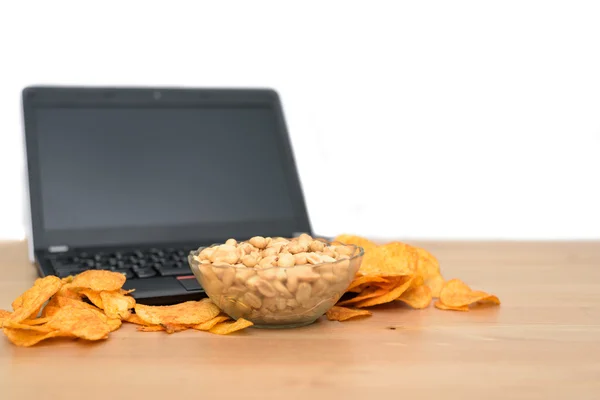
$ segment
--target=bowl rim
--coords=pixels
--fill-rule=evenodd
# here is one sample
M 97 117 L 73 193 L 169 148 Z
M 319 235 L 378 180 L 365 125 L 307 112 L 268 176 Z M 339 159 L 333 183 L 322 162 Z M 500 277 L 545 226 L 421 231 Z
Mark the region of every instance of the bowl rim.
M 320 240 L 326 243 L 353 247 L 358 253 L 348 258 L 332 261 L 323 262 L 318 264 L 305 264 L 288 267 L 274 266 L 265 268 L 247 267 L 240 267 L 233 265 L 215 265 L 212 263 L 206 264 L 202 264 L 193 258 L 203 250 L 207 248 L 219 246 L 226 243 L 215 243 L 207 246 L 199 247 L 198 249 L 190 251 L 188 258 L 189 264 L 194 266 L 209 265 L 215 268 L 221 268 L 226 269 L 230 268 L 241 269 L 248 269 L 260 271 L 264 271 L 274 269 L 279 269 L 286 270 L 301 267 L 307 267 L 314 268 L 326 265 L 335 265 L 335 264 L 347 261 L 351 261 L 364 256 L 365 252 L 364 248 L 353 244 L 348 244 L 337 241 L 332 241 Z

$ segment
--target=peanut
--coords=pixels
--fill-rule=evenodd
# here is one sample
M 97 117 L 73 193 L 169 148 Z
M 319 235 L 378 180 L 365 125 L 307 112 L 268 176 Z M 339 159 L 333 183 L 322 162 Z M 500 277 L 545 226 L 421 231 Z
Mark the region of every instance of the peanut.
M 266 239 L 265 238 L 260 236 L 257 236 L 250 239 L 249 242 L 251 244 L 255 247 L 259 249 L 264 249 L 267 245 Z
M 284 253 L 279 256 L 278 262 L 278 266 L 281 267 L 293 267 L 295 264 L 295 257 L 292 255 L 288 253 Z
M 274 266 L 277 261 L 277 256 L 268 256 L 262 259 L 261 259 L 258 265 L 262 268 L 266 268 Z
M 262 300 L 255 294 L 251 292 L 246 292 L 243 297 L 243 299 L 247 304 L 253 308 L 258 309 L 260 308 L 262 304 Z
M 325 246 L 323 242 L 317 240 L 313 240 L 310 244 L 309 246 L 309 250 L 313 252 L 318 252 L 323 251 L 323 250 Z
M 298 285 L 298 290 L 297 288 L 295 299 L 302 305 L 304 305 L 310 298 L 312 289 L 310 284 L 306 282 L 303 282 Z
M 252 255 L 253 254 L 248 254 L 244 256 L 243 256 L 241 260 L 244 265 L 249 268 L 252 268 L 256 266 L 258 262 L 258 261 L 257 257 Z
M 301 253 L 297 253 L 294 255 L 295 259 L 295 264 L 298 265 L 302 265 L 307 263 L 307 253 L 303 252 L 299 252 Z
M 271 284 L 267 281 L 263 279 L 259 279 L 256 284 L 258 291 L 266 297 L 274 297 L 277 293 L 276 291 Z
M 235 246 L 236 246 L 238 242 L 235 239 L 231 238 L 229 239 L 225 242 L 226 245 Z

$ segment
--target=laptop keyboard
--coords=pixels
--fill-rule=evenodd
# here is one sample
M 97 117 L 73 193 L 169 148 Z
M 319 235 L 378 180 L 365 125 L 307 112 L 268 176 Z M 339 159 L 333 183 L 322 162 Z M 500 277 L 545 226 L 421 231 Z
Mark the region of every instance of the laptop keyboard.
M 77 274 L 83 271 L 91 269 L 102 270 L 108 270 L 122 273 L 129 279 L 141 279 L 162 276 L 179 276 L 192 274 L 188 264 L 187 257 L 192 248 L 151 248 L 153 249 L 110 252 L 81 252 L 76 254 L 60 255 L 51 255 L 49 260 L 58 277 L 64 277 Z

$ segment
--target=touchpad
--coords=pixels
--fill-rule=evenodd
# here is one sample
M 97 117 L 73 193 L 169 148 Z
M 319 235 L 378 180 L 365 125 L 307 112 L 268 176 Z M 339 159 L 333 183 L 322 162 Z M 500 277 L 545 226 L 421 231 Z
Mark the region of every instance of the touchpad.
M 178 282 L 188 291 L 197 291 L 202 290 L 201 286 L 198 282 L 195 276 L 191 275 L 193 276 L 181 276 L 177 278 Z

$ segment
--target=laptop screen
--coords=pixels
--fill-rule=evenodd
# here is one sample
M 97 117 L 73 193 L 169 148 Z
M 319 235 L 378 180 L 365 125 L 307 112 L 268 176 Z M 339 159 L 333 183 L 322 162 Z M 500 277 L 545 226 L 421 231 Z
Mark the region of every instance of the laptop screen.
M 211 239 L 210 227 L 219 228 L 217 236 L 243 236 L 250 233 L 243 229 L 244 224 L 267 227 L 269 220 L 281 229 L 285 225 L 292 230 L 298 219 L 297 210 L 286 171 L 286 159 L 280 143 L 276 114 L 268 103 L 250 106 L 174 107 L 111 106 L 89 107 L 40 106 L 35 109 L 35 123 L 39 169 L 42 223 L 46 231 L 62 232 L 91 231 L 108 233 L 129 231 L 135 237 L 137 232 L 159 228 L 197 227 L 186 235 L 158 234 L 153 241 Z M 99 235 L 99 240 L 104 241 L 106 235 Z

